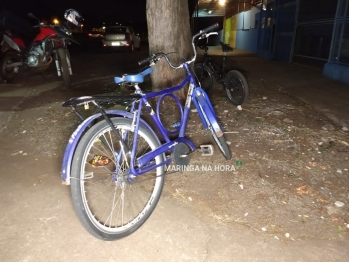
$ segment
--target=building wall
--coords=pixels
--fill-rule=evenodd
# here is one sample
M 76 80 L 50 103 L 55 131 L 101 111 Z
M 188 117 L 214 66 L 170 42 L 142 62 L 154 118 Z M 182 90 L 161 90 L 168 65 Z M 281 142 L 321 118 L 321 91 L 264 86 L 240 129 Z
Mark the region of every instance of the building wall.
M 224 43 L 229 45 L 234 48 L 236 47 L 236 39 L 237 21 L 237 15 L 235 15 L 225 20 L 224 35 Z
M 229 44 L 230 39 L 231 25 L 231 18 L 229 18 L 225 20 L 224 29 L 224 37 L 223 41 L 225 44 Z
M 285 14 L 281 12 L 281 9 L 277 9 L 278 4 L 283 4 L 291 0 L 282 0 L 270 1 L 265 1 L 267 9 L 261 13 L 261 5 L 252 8 L 226 18 L 225 22 L 224 41 L 232 47 L 253 52 L 268 59 L 275 59 L 276 50 L 280 50 L 282 54 L 289 54 L 290 60 L 301 57 L 319 61 L 327 62 L 323 68 L 323 72 L 325 76 L 344 82 L 349 84 L 349 0 L 334 0 L 333 2 L 326 0 L 310 0 L 296 0 L 300 7 L 299 16 L 296 20 L 295 35 L 293 32 L 293 37 L 295 37 L 295 49 L 283 50 L 288 44 L 280 41 L 280 37 L 275 41 L 273 23 L 282 23 L 282 19 L 275 17 L 275 11 L 277 10 L 286 22 L 290 20 L 285 18 Z M 292 12 L 288 10 L 288 15 L 298 14 L 297 7 Z M 327 12 L 326 6 L 332 2 L 331 10 Z M 316 3 L 323 4 L 323 8 L 315 7 Z M 338 11 L 334 14 L 333 8 Z M 291 42 L 291 38 L 286 41 Z M 274 5 L 274 8 L 268 8 Z
M 234 15 L 226 20 L 225 27 L 225 31 L 224 42 L 228 44 L 232 47 L 257 53 L 258 38 L 259 26 L 260 20 L 259 22 L 260 9 L 256 7 L 252 7 L 251 10 L 247 11 Z

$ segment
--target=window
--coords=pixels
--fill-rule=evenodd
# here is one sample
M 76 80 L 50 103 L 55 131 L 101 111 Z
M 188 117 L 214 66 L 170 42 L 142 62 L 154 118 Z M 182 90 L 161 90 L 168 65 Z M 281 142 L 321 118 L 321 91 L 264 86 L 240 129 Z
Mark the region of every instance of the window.
M 336 14 L 337 6 L 338 1 L 343 1 L 341 0 L 321 0 L 323 1 L 315 0 L 301 0 L 300 3 L 299 9 L 298 22 L 302 22 L 315 20 L 326 19 L 332 19 L 334 18 Z

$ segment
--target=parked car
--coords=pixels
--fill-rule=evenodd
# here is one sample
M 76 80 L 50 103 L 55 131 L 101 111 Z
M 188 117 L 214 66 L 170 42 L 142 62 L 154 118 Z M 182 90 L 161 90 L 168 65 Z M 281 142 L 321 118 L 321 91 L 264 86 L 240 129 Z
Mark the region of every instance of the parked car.
M 118 48 L 125 48 L 132 52 L 136 49 L 140 49 L 140 37 L 135 34 L 133 28 L 129 26 L 110 26 L 105 28 L 105 32 L 102 41 L 105 48 L 117 49 Z

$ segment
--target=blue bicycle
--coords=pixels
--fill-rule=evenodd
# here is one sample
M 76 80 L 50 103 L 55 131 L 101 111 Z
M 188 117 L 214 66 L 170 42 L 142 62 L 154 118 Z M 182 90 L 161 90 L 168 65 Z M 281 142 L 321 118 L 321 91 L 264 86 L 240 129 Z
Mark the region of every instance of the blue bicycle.
M 194 56 L 192 60 L 183 62 L 180 66 L 173 66 L 166 53 L 156 53 L 138 63 L 142 64 L 149 63 L 149 67 L 137 74 L 114 77 L 117 84 L 127 83 L 135 88 L 135 94 L 127 96 L 89 96 L 73 98 L 65 102 L 62 106 L 70 106 L 84 120 L 72 134 L 65 151 L 62 169 L 62 180 L 67 184 L 71 184 L 72 199 L 76 213 L 81 223 L 89 233 L 98 238 L 105 240 L 115 240 L 129 235 L 138 229 L 149 217 L 155 208 L 160 197 L 164 183 L 164 176 L 166 172 L 166 165 L 172 164 L 182 166 L 188 165 L 191 153 L 197 150 L 195 146 L 189 139 L 185 137 L 191 102 L 195 105 L 204 126 L 212 135 L 220 150 L 227 160 L 231 160 L 231 153 L 224 137 L 223 131 L 217 120 L 214 110 L 206 93 L 200 86 L 189 64 L 195 61 L 196 55 L 194 40 L 198 37 L 217 28 L 218 23 L 201 31 L 192 38 Z M 138 84 L 143 82 L 145 76 L 153 72 L 151 67 L 163 57 L 173 69 L 185 69 L 186 76 L 180 85 L 156 92 L 144 93 Z M 174 131 L 166 128 L 161 121 L 159 113 L 161 101 L 165 98 L 174 99 L 180 109 L 181 121 Z M 85 119 L 76 110 L 77 105 L 96 106 L 100 112 Z M 188 93 L 184 107 L 172 93 L 185 87 L 189 83 Z M 130 107 L 130 111 L 116 110 L 104 110 L 103 105 L 123 104 Z M 157 133 L 141 116 L 142 107 L 148 112 L 157 129 Z M 159 97 L 155 112 L 147 99 Z M 92 123 L 101 117 L 105 118 L 95 124 Z M 177 135 L 173 140 L 168 136 Z M 206 150 L 210 151 L 208 146 Z

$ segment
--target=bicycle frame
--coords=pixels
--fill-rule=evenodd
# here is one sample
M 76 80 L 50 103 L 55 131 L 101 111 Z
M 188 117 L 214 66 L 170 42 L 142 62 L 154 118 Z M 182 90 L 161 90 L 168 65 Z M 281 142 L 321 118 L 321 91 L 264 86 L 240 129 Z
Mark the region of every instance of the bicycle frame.
M 169 150 L 173 152 L 175 145 L 179 143 L 186 143 L 193 151 L 196 149 L 194 144 L 191 141 L 184 137 L 186 131 L 190 109 L 191 101 L 193 101 L 196 107 L 206 129 L 208 128 L 203 116 L 202 111 L 203 109 L 207 114 L 211 121 L 215 123 L 213 127 L 217 132 L 217 136 L 221 136 L 218 123 L 214 121 L 215 116 L 210 114 L 214 111 L 210 102 L 206 94 L 196 83 L 195 79 L 189 71 L 188 64 L 186 69 L 188 74 L 181 84 L 178 86 L 147 94 L 142 97 L 136 110 L 133 111 L 137 114 L 135 133 L 138 132 L 141 108 L 144 103 L 153 121 L 156 125 L 162 136 L 165 141 L 161 146 L 154 150 L 145 154 L 139 158 L 135 159 L 137 141 L 137 137 L 135 135 L 131 157 L 131 167 L 130 169 L 132 174 L 137 176 L 145 173 L 157 167 L 171 162 L 171 158 L 166 159 L 165 161 L 157 165 L 148 162 L 157 156 L 164 153 Z M 188 93 L 184 107 L 184 111 L 181 115 L 183 116 L 181 120 L 178 137 L 172 140 L 170 139 L 166 130 L 159 119 L 159 115 L 156 116 L 147 99 L 153 98 L 159 96 L 163 97 L 175 91 L 182 89 L 188 82 L 190 83 Z M 134 163 L 137 163 L 137 168 L 133 167 Z M 198 95 L 200 94 L 204 94 L 204 96 Z M 161 100 L 160 98 L 158 105 Z
M 195 61 L 197 53 L 195 48 L 194 41 L 198 36 L 203 35 L 218 28 L 218 23 L 202 30 L 192 37 L 192 45 L 194 52 L 194 57 L 178 66 L 173 66 L 164 53 L 154 54 L 138 63 L 141 65 L 150 62 L 150 65 L 154 65 L 164 55 L 168 63 L 173 69 L 184 68 L 187 74 L 185 78 L 180 85 L 156 92 L 144 94 L 137 84 L 143 81 L 143 77 L 153 71 L 146 69 L 138 75 L 124 75 L 120 78 L 115 76 L 114 82 L 120 84 L 124 82 L 130 82 L 136 89 L 135 93 L 138 97 L 134 97 L 129 101 L 132 101 L 132 113 L 120 110 L 114 110 L 106 111 L 95 101 L 93 97 L 80 97 L 78 101 L 68 105 L 73 106 L 80 105 L 79 101 L 86 103 L 92 102 L 99 108 L 100 113 L 91 116 L 83 121 L 76 129 L 71 136 L 64 152 L 61 177 L 64 184 L 70 185 L 71 169 L 73 158 L 79 141 L 86 129 L 90 127 L 93 120 L 102 115 L 120 141 L 122 153 L 126 154 L 130 154 L 130 169 L 128 173 L 137 176 L 145 173 L 160 166 L 165 165 L 171 161 L 171 156 L 164 159 L 164 161 L 156 165 L 151 161 L 156 157 L 168 151 L 174 152 L 175 146 L 179 143 L 185 143 L 193 151 L 196 149 L 194 144 L 188 139 L 184 137 L 187 125 L 191 101 L 193 101 L 196 107 L 203 124 L 206 129 L 210 129 L 211 133 L 215 133 L 216 138 L 223 136 L 223 132 L 217 121 L 217 119 L 210 101 L 207 95 L 197 82 L 190 70 L 190 64 Z M 136 155 L 137 135 L 134 138 L 132 150 L 130 150 L 111 121 L 109 116 L 119 116 L 132 120 L 130 128 L 137 134 L 141 125 L 151 132 L 153 136 L 161 146 L 147 153 L 136 159 Z M 155 113 L 147 99 L 153 98 L 160 96 L 157 108 L 159 112 L 159 101 L 166 96 L 171 96 L 175 99 L 181 110 L 181 121 L 179 130 L 175 129 L 179 133 L 176 139 L 171 140 L 167 133 L 171 133 L 162 124 L 159 115 L 155 116 Z M 164 139 L 165 143 L 161 143 L 156 134 L 149 124 L 141 118 L 141 111 L 144 104 L 157 128 Z M 179 100 L 172 95 L 172 92 L 179 90 L 184 87 L 189 82 L 189 88 L 183 111 L 183 107 L 179 102 Z M 129 175 L 129 181 L 133 182 Z M 135 103 L 139 103 L 137 107 Z M 82 117 L 77 113 L 78 116 Z
M 226 56 L 224 55 L 222 59 L 222 65 L 220 65 L 216 62 L 209 56 L 206 54 L 205 53 L 205 58 L 203 64 L 209 67 L 211 71 L 217 82 L 222 80 L 223 79 L 224 79 L 226 73 L 225 70 L 226 65 L 225 60 L 226 62 Z
M 225 50 L 224 52 L 223 50 L 222 65 L 221 65 L 217 62 L 215 62 L 208 54 L 208 49 L 206 44 L 204 54 L 204 60 L 202 64 L 207 66 L 210 69 L 211 73 L 217 82 L 219 82 L 225 86 L 225 82 L 224 79 L 226 75 L 226 59 L 227 59 Z
M 189 139 L 185 138 L 191 103 L 192 101 L 197 109 L 205 129 L 209 128 L 206 123 L 205 116 L 210 120 L 212 127 L 215 131 L 218 137 L 224 135 L 218 123 L 211 103 L 206 93 L 196 82 L 195 78 L 190 71 L 189 64 L 185 63 L 183 67 L 186 71 L 187 75 L 180 85 L 155 92 L 142 94 L 142 98 L 137 101 L 133 102 L 131 112 L 119 110 L 112 110 L 104 112 L 106 115 L 115 116 L 121 116 L 132 120 L 132 127 L 134 127 L 134 132 L 138 133 L 140 125 L 144 126 L 156 136 L 154 130 L 140 117 L 143 105 L 148 112 L 165 142 L 159 147 L 154 150 L 147 153 L 136 159 L 136 154 L 137 136 L 134 137 L 133 146 L 132 150 L 126 149 L 125 152 L 131 152 L 130 159 L 130 173 L 136 176 L 146 173 L 160 166 L 168 164 L 172 161 L 171 157 L 166 158 L 162 163 L 156 164 L 151 162 L 155 157 L 169 151 L 173 152 L 175 147 L 179 143 L 185 143 L 192 151 L 197 150 L 195 146 Z M 189 88 L 184 107 L 176 100 L 181 110 L 182 117 L 180 126 L 176 131 L 178 137 L 172 140 L 169 137 L 168 131 L 162 124 L 159 117 L 159 101 L 166 96 L 173 96 L 172 92 L 180 90 L 189 82 Z M 70 175 L 73 156 L 79 140 L 84 132 L 89 126 L 92 121 L 102 115 L 102 113 L 98 113 L 84 120 L 76 129 L 73 133 L 66 148 L 63 159 L 61 178 L 64 184 L 70 185 Z M 157 115 L 147 100 L 155 97 L 160 97 L 158 102 Z

